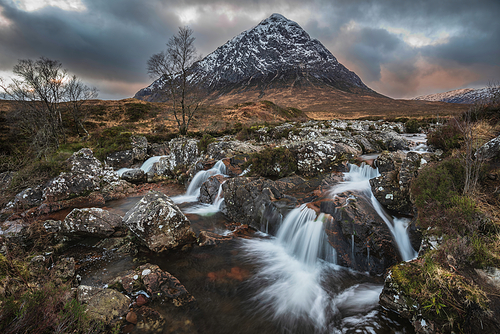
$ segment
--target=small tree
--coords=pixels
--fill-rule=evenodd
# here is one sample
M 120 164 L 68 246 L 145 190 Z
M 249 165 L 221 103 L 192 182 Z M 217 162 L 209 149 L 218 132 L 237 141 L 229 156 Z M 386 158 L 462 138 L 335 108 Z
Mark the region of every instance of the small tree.
M 78 135 L 80 135 L 80 128 L 88 138 L 89 134 L 85 127 L 84 127 L 83 123 L 88 116 L 89 108 L 85 108 L 85 102 L 91 99 L 95 99 L 98 95 L 97 89 L 94 87 L 89 87 L 82 83 L 80 79 L 73 75 L 70 80 L 65 86 L 65 97 L 67 101 L 69 110 L 75 124 L 75 129 Z
M 151 56 L 147 63 L 148 73 L 153 79 L 161 79 L 161 84 L 156 87 L 156 93 L 164 94 L 167 99 L 171 102 L 175 119 L 178 125 L 179 131 L 182 135 L 186 134 L 188 130 L 190 122 L 200 106 L 202 99 L 201 88 L 192 80 L 193 70 L 193 66 L 199 59 L 194 43 L 193 31 L 188 27 L 179 27 L 179 32 L 168 40 L 166 51 Z
M 85 99 L 97 97 L 97 90 L 83 85 L 76 76 L 70 77 L 59 61 L 42 57 L 36 61 L 29 59 L 22 59 L 14 66 L 13 71 L 16 76 L 9 85 L 0 84 L 6 98 L 17 101 L 18 105 L 13 115 L 18 128 L 31 138 L 33 147 L 38 150 L 39 154 L 58 148 L 60 143 L 66 140 L 62 114 L 68 104 L 77 125 L 82 126 L 82 104 Z M 69 102 L 64 104 L 61 102 Z

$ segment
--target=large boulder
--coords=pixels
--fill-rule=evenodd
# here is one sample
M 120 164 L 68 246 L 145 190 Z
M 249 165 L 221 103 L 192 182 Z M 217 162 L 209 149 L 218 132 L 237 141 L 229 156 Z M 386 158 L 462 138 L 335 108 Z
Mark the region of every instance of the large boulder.
M 413 204 L 410 195 L 410 190 L 411 182 L 416 175 L 423 161 L 421 155 L 415 152 L 410 152 L 405 155 L 389 153 L 388 152 L 380 155 L 375 161 L 375 165 L 382 170 L 381 175 L 370 180 L 370 184 L 374 195 L 381 204 L 388 209 L 403 215 L 413 215 L 414 211 Z
M 297 185 L 293 183 L 284 181 L 273 181 L 265 178 L 245 177 L 240 177 L 227 180 L 223 185 L 225 207 L 224 211 L 230 219 L 243 224 L 247 224 L 255 229 L 272 234 L 276 232 L 283 217 L 292 209 L 297 205 L 297 200 L 293 197 L 282 194 L 287 190 Z
M 167 196 L 162 193 L 155 191 L 150 191 L 131 209 L 127 212 L 123 219 L 124 223 L 151 251 L 160 252 L 190 243 L 195 242 L 195 236 L 190 227 L 190 222 L 173 201 Z
M 130 167 L 135 163 L 142 162 L 147 159 L 148 153 L 148 144 L 147 139 L 143 136 L 131 136 L 130 138 L 132 149 L 128 150 L 114 152 L 110 154 L 106 158 L 106 164 L 115 168 L 126 168 Z
M 307 176 L 313 176 L 334 170 L 343 162 L 363 153 L 359 146 L 352 146 L 326 138 L 314 140 L 301 142 L 289 145 L 284 145 L 293 153 L 296 158 L 297 164 L 297 169 L 299 174 Z
M 249 155 L 258 152 L 263 148 L 261 146 L 257 146 L 250 143 L 237 140 L 232 137 L 225 137 L 220 140 L 209 144 L 207 148 L 207 155 L 210 159 L 219 160 L 225 158 L 229 158 L 240 155 Z
M 378 275 L 384 273 L 386 269 L 398 262 L 400 258 L 398 251 L 389 228 L 370 203 L 363 195 L 349 191 L 344 193 L 338 194 L 333 201 L 322 201 L 320 205 L 320 211 L 330 214 L 334 220 L 326 226 L 326 231 L 330 244 L 336 249 L 338 257 L 337 260 L 340 265 L 347 266 L 359 271 L 372 273 Z
M 201 186 L 200 191 L 199 201 L 204 203 L 213 204 L 217 197 L 220 187 L 226 179 L 223 175 L 217 174 L 219 175 L 210 176 Z
M 121 176 L 122 179 L 128 182 L 135 184 L 145 183 L 147 180 L 147 175 L 143 170 L 139 168 L 134 168 L 136 169 L 131 169 L 124 172 Z
M 75 208 L 69 213 L 61 224 L 58 232 L 64 235 L 80 237 L 87 236 L 92 237 L 105 238 L 110 236 L 123 227 L 122 218 L 118 215 L 100 208 L 87 208 L 81 209 Z M 50 227 L 54 230 L 54 225 Z

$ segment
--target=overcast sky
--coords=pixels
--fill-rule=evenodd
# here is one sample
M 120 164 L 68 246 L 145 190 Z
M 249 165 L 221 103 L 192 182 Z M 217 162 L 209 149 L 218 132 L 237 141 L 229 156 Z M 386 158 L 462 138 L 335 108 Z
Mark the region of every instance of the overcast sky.
M 101 99 L 119 99 L 133 96 L 135 92 L 152 83 L 146 72 L 146 62 L 151 55 L 163 50 L 169 37 L 176 33 L 179 26 L 188 25 L 194 30 L 198 52 L 205 56 L 241 32 L 251 28 L 273 13 L 279 13 L 296 22 L 314 38 L 320 40 L 342 64 L 355 73 L 371 88 L 392 98 L 407 98 L 461 88 L 477 88 L 500 82 L 500 0 L 283 0 L 204 1 L 200 0 L 0 0 L 0 77 L 9 77 L 18 59 L 36 59 L 42 56 L 61 61 L 66 69 L 82 78 L 86 83 L 99 89 Z

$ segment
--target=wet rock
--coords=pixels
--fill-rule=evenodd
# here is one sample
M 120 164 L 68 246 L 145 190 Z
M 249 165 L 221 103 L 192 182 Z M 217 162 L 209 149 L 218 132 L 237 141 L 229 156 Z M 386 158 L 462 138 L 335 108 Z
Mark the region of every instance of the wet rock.
M 148 303 L 148 298 L 142 294 L 139 294 L 136 299 L 136 305 L 139 306 L 139 307 L 144 305 Z
M 169 273 L 161 270 L 157 265 L 147 264 L 141 266 L 137 269 L 144 284 L 147 293 L 151 296 L 153 300 L 160 300 L 164 302 L 170 302 L 177 307 L 191 307 L 195 303 L 195 299 L 178 280 L 178 279 Z
M 145 306 L 143 306 L 134 311 L 138 316 L 138 321 L 135 327 L 138 333 L 145 333 L 160 334 L 164 333 L 164 329 L 166 324 L 166 320 L 164 318 L 160 313 L 153 309 Z M 169 323 L 169 328 L 171 325 Z
M 142 169 L 138 168 L 128 170 L 124 172 L 121 176 L 122 179 L 126 181 L 134 184 L 138 184 L 147 182 L 147 176 Z
M 332 171 L 345 160 L 348 160 L 362 153 L 360 146 L 354 147 L 328 139 L 323 138 L 318 140 L 301 142 L 290 145 L 285 145 L 285 147 L 289 148 L 296 158 L 298 173 L 307 176 L 313 176 Z
M 350 192 L 337 194 L 337 198 L 328 205 L 327 201 L 321 203 L 321 211 L 329 214 L 333 217 L 333 221 L 326 226 L 326 231 L 330 244 L 336 249 L 338 258 L 337 260 L 339 265 L 351 267 L 359 271 L 369 272 L 373 274 L 382 274 L 388 268 L 400 260 L 397 248 L 393 241 L 392 235 L 386 224 L 367 200 L 360 195 Z
M 150 191 L 147 195 L 142 198 L 132 209 L 128 211 L 123 219 L 125 225 L 151 250 L 155 252 L 160 252 L 181 246 L 188 243 L 192 243 L 195 239 L 194 234 L 190 228 L 190 222 L 173 201 L 167 196 L 162 193 L 155 191 Z
M 216 199 L 221 185 L 226 179 L 223 175 L 218 175 L 210 176 L 201 186 L 200 191 L 199 202 L 203 203 L 213 204 Z
M 295 186 L 285 181 L 272 181 L 264 178 L 244 177 L 238 177 L 226 181 L 223 185 L 224 199 L 226 207 L 225 212 L 229 218 L 237 222 L 248 225 L 260 231 L 271 233 L 275 233 L 283 217 L 292 209 L 297 205 L 297 200 L 290 196 L 284 195 L 283 192 Z
M 394 154 L 383 154 L 375 160 L 375 165 L 379 166 L 379 172 L 381 167 L 383 171 L 380 176 L 370 180 L 370 184 L 374 195 L 381 204 L 388 209 L 403 215 L 413 215 L 414 211 L 413 204 L 411 200 L 410 191 L 411 182 L 417 174 L 420 167 L 422 158 L 417 152 L 408 152 L 400 164 Z
M 476 157 L 481 158 L 479 159 L 485 160 L 492 159 L 500 157 L 500 136 L 497 137 L 491 140 L 479 148 L 476 153 Z
M 89 299 L 87 304 L 86 313 L 91 320 L 101 321 L 107 325 L 111 325 L 119 320 L 127 314 L 129 310 L 128 306 L 130 302 L 128 297 L 113 289 L 104 289 L 99 291 Z
M 111 236 L 116 231 L 122 228 L 122 218 L 118 215 L 102 209 L 100 208 L 87 208 L 81 209 L 75 208 L 69 213 L 61 224 L 59 230 L 63 235 L 81 237 L 86 236 L 104 238 Z M 51 230 L 56 226 L 50 226 Z

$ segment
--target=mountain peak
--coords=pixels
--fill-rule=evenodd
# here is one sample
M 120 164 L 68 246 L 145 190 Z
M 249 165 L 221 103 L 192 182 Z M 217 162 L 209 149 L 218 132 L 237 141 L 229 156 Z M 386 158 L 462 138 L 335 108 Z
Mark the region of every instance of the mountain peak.
M 252 89 L 261 91 L 258 96 L 264 96 L 267 89 L 276 87 L 287 88 L 301 86 L 315 87 L 322 86 L 347 91 L 360 89 L 370 91 L 356 74 L 350 71 L 337 61 L 330 51 L 323 46 L 318 40 L 314 39 L 295 22 L 288 19 L 280 14 L 274 13 L 254 27 L 239 34 L 194 65 L 192 81 L 204 86 L 211 92 L 216 92 L 218 95 Z M 153 83 L 148 90 L 152 91 L 158 84 Z M 146 90 L 142 95 L 149 95 Z

